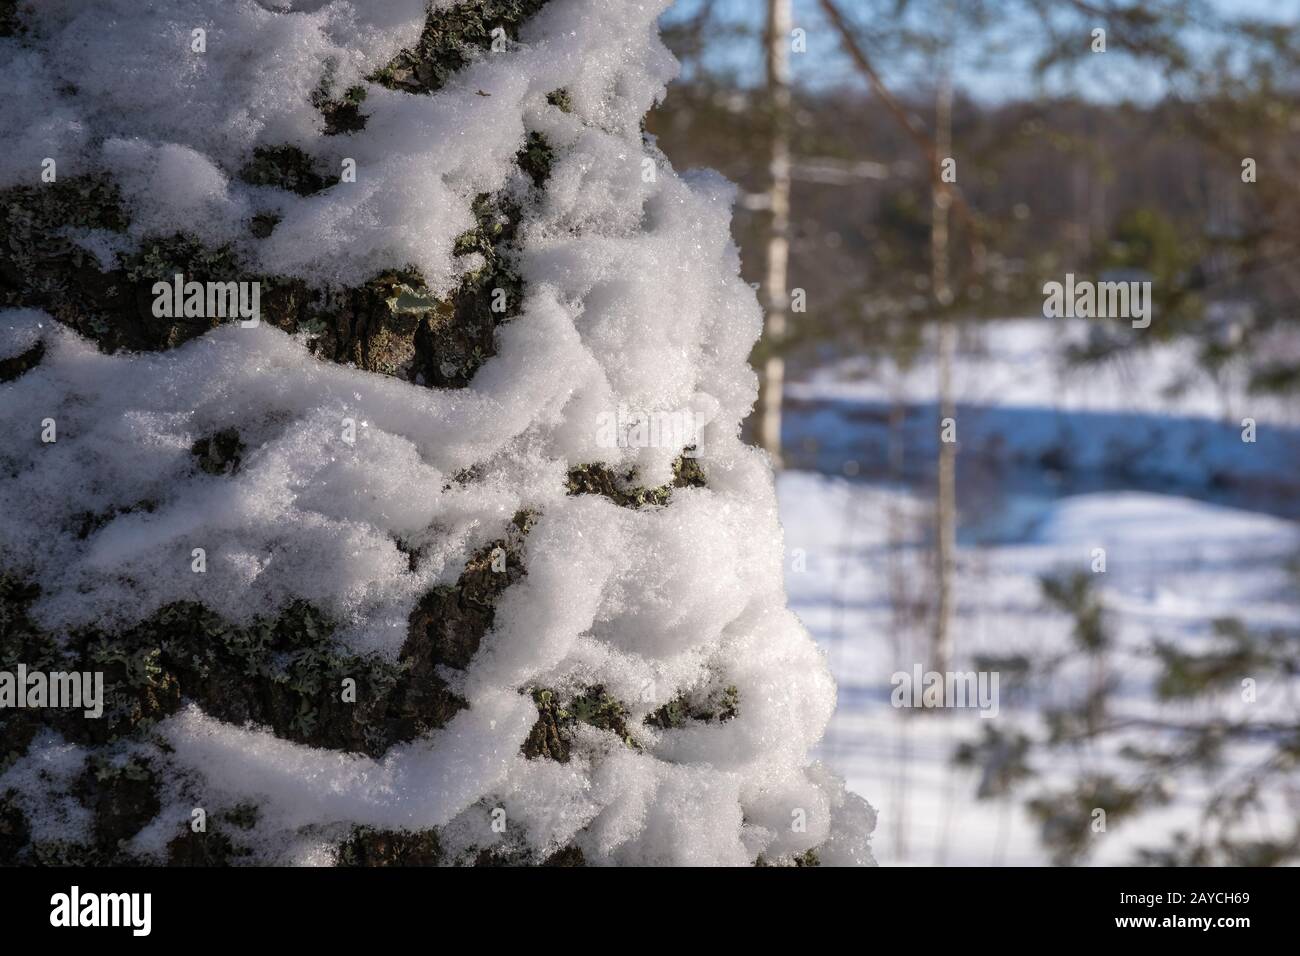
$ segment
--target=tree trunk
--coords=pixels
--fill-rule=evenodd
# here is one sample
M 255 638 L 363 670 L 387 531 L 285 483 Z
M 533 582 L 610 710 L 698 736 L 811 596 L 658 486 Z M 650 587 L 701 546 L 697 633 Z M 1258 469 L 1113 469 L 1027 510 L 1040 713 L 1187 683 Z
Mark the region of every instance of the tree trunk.
M 766 357 L 763 368 L 760 402 L 759 441 L 777 466 L 782 460 L 781 426 L 784 379 L 784 360 L 782 349 L 786 333 L 789 304 L 788 277 L 791 174 L 790 133 L 791 91 L 790 80 L 790 52 L 792 21 L 791 0 L 767 0 L 766 57 L 767 95 L 771 118 L 769 209 L 770 216 L 766 250 L 764 292 Z
M 936 566 L 937 588 L 932 654 L 932 669 L 942 673 L 949 669 L 952 656 L 951 624 L 955 557 L 956 503 L 956 441 L 946 441 L 941 431 L 938 453 L 936 504 Z M 933 297 L 938 310 L 946 310 L 952 301 L 949 279 L 949 218 L 950 194 L 939 181 L 939 170 L 933 174 L 931 247 Z M 950 317 L 941 314 L 939 321 L 938 354 L 938 386 L 940 421 L 955 420 L 956 412 L 952 389 L 952 363 L 956 345 L 957 331 Z M 936 99 L 936 151 L 940 162 L 948 156 L 951 136 L 952 87 L 947 65 L 941 71 Z
M 874 811 L 808 755 L 834 710 L 834 682 L 812 639 L 786 606 L 780 563 L 763 559 L 778 536 L 770 467 L 738 434 L 754 403 L 752 291 L 739 277 L 721 183 L 679 177 L 641 126 L 674 70 L 657 37 L 657 9 L 631 0 L 467 0 L 451 5 L 103 1 L 100 5 L 23 4 L 0 18 L 2 75 L 34 71 L 5 118 L 21 128 L 0 158 L 0 399 L 14 436 L 0 452 L 0 663 L 39 674 L 98 674 L 97 704 L 0 707 L 0 862 L 70 864 L 631 865 L 869 863 Z

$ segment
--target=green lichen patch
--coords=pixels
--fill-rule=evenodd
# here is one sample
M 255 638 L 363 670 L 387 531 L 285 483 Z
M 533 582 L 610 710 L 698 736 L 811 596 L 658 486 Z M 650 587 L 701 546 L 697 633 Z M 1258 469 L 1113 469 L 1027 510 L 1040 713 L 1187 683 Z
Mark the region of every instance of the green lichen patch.
M 43 341 L 39 341 L 34 345 L 20 354 L 4 359 L 0 359 L 0 384 L 15 380 L 39 364 L 45 353 L 45 345 Z
M 335 90 L 337 84 L 335 64 L 329 63 L 317 87 L 311 95 L 311 103 L 322 115 L 325 135 L 337 135 L 355 132 L 364 129 L 368 117 L 360 111 L 367 95 L 366 87 L 359 85 L 350 86 L 336 97 Z
M 552 690 L 536 689 L 531 692 L 534 703 L 538 710 L 539 716 L 521 747 L 521 752 L 529 759 L 547 758 L 565 764 L 570 758 L 570 743 L 560 730 L 571 717 L 560 705 L 558 695 Z
M 523 147 L 517 157 L 518 166 L 528 174 L 535 186 L 540 189 L 545 185 L 551 173 L 554 163 L 554 151 L 543 135 L 537 132 L 530 132 Z
M 547 103 L 559 109 L 564 113 L 569 114 L 573 112 L 574 108 L 571 95 L 567 89 L 561 88 L 551 92 L 547 96 Z
M 311 292 L 302 287 L 282 304 L 274 298 L 264 309 L 268 321 L 286 331 L 307 334 L 310 350 L 319 358 L 341 364 L 350 364 L 370 372 L 410 379 L 417 360 L 415 333 L 422 319 L 419 314 L 394 308 L 394 302 L 401 288 L 423 289 L 423 279 L 416 270 L 408 269 L 383 271 L 358 287 L 334 288 Z
M 346 651 L 332 638 L 333 624 L 318 609 L 301 602 L 289 606 L 274 620 L 260 620 L 247 627 L 234 627 L 200 605 L 172 605 L 120 643 L 160 647 L 162 668 L 175 675 L 184 696 L 198 704 L 203 711 L 228 723 L 266 725 L 278 736 L 310 746 L 380 755 L 400 739 L 407 739 L 404 713 L 391 713 L 388 704 L 404 672 L 400 666 L 376 657 L 363 658 Z M 345 680 L 355 682 L 355 700 L 347 700 Z
M 576 721 L 604 730 L 612 732 L 624 740 L 630 747 L 638 746 L 631 740 L 627 724 L 628 710 L 622 703 L 608 694 L 602 686 L 595 686 L 574 697 L 568 705 L 568 711 Z
M 428 709 L 410 712 L 411 699 L 397 692 L 407 668 L 378 657 L 360 657 L 341 647 L 333 637 L 333 625 L 320 611 L 304 603 L 292 604 L 276 617 L 237 627 L 200 604 L 181 602 L 166 606 L 129 630 L 110 635 L 91 630 L 72 634 L 65 647 L 33 645 L 41 633 L 20 621 L 15 636 L 5 635 L 6 653 L 13 646 L 30 668 L 39 659 L 50 670 L 100 671 L 104 676 L 104 713 L 101 719 L 87 720 L 79 712 L 59 709 L 5 711 L 0 717 L 6 741 L 24 738 L 22 750 L 40 725 L 53 727 L 69 740 L 92 745 L 108 743 L 144 731 L 191 700 L 207 714 L 229 723 L 263 725 L 282 738 L 316 747 L 380 755 L 395 743 L 442 724 L 464 704 L 445 693 L 420 700 Z M 345 680 L 355 681 L 355 700 L 345 699 Z
M 813 867 L 820 866 L 820 861 L 815 847 L 811 848 L 803 853 L 788 857 L 780 858 L 775 861 L 769 860 L 761 854 L 756 858 L 754 866 L 762 868 L 787 866 L 800 867 Z
M 237 429 L 230 427 L 199 439 L 191 446 L 191 453 L 195 456 L 198 467 L 205 473 L 216 476 L 234 474 L 240 467 L 246 448 Z
M 166 863 L 170 866 L 228 866 L 244 861 L 252 855 L 252 850 L 231 838 L 230 834 L 236 831 L 247 831 L 256 825 L 260 812 L 254 803 L 240 803 L 211 815 L 205 819 L 203 829 L 196 831 L 188 821 L 182 825 L 178 833 L 167 845 Z
M 678 457 L 673 463 L 673 486 L 680 488 L 690 487 L 702 488 L 707 486 L 706 476 L 698 460 L 694 455 L 695 449 L 692 445 L 684 450 L 684 454 Z
M 587 688 L 563 702 L 558 691 L 542 688 L 533 688 L 530 692 L 538 713 L 538 718 L 520 750 L 529 759 L 546 758 L 565 764 L 570 759 L 572 731 L 579 723 L 614 733 L 631 749 L 641 749 L 630 733 L 627 721 L 629 713 L 625 705 L 607 693 L 602 685 Z
M 219 317 L 154 315 L 154 284 L 161 281 L 171 282 L 178 273 L 188 281 L 230 281 L 245 276 L 240 261 L 229 246 L 210 247 L 192 235 L 179 234 L 143 240 L 138 249 L 120 257 L 118 268 L 106 272 L 100 271 L 97 262 L 87 273 L 62 273 L 49 289 L 32 290 L 30 281 L 22 304 L 39 306 L 48 310 L 55 318 L 96 342 L 102 351 L 153 351 L 175 347 L 208 331 L 227 320 Z M 51 263 L 44 263 L 36 269 L 38 275 Z
M 218 818 L 222 821 L 237 829 L 248 830 L 256 825 L 260 816 L 260 811 L 256 804 L 249 803 L 239 803 L 219 813 Z
M 474 204 L 477 226 L 457 239 L 456 255 L 479 254 L 484 264 L 464 275 L 453 294 L 444 298 L 430 292 L 419 272 L 412 268 L 384 271 L 357 288 L 329 289 L 312 298 L 299 293 L 282 308 L 276 296 L 263 294 L 263 311 L 268 321 L 289 332 L 307 332 L 313 352 L 324 359 L 353 364 L 368 371 L 398 377 L 430 387 L 463 388 L 495 350 L 495 327 L 518 314 L 523 295 L 523 282 L 509 265 L 507 247 L 513 241 L 519 218 L 518 209 L 484 194 Z
M 84 841 L 68 839 L 33 841 L 30 827 L 13 791 L 0 795 L 0 865 L 77 866 L 111 866 L 138 865 L 142 861 L 129 851 L 128 842 L 155 818 L 161 807 L 156 774 L 148 760 L 134 755 L 117 758 L 101 751 L 91 755 L 70 789 L 70 795 L 91 813 L 90 831 Z
M 168 605 L 134 627 L 109 635 L 92 629 L 73 633 L 61 644 L 35 626 L 29 613 L 40 589 L 12 575 L 0 578 L 0 652 L 5 660 L 24 661 L 31 669 L 99 671 L 104 677 L 103 718 L 88 721 L 79 712 L 61 709 L 7 709 L 0 712 L 0 729 L 7 748 L 1 769 L 21 757 L 40 728 L 51 727 L 69 741 L 95 747 L 139 737 L 188 701 L 224 723 L 265 727 L 278 737 L 314 747 L 382 756 L 395 743 L 412 740 L 442 726 L 467 703 L 449 690 L 437 668 L 466 665 L 492 621 L 492 604 L 522 573 L 522 542 L 533 516 L 521 511 L 503 540 L 473 555 L 447 601 L 417 617 L 398 661 L 354 654 L 336 642 L 333 623 L 318 609 L 299 601 L 275 616 L 236 626 L 200 604 L 185 601 Z M 95 815 L 98 836 L 90 849 L 67 845 L 30 848 L 28 856 L 73 861 L 117 859 L 117 843 L 130 837 L 139 820 L 124 815 L 133 807 L 150 818 L 158 811 L 133 764 L 102 764 L 79 782 L 77 793 Z M 203 834 L 179 833 L 168 846 L 169 859 L 178 863 L 209 864 L 231 860 L 245 852 L 227 836 L 256 822 L 252 807 L 219 817 L 220 827 Z M 5 810 L 8 839 L 17 839 L 20 825 L 11 806 Z
M 401 51 L 385 66 L 370 77 L 372 81 L 390 89 L 419 94 L 431 93 L 441 89 L 452 75 L 466 66 L 478 53 L 492 49 L 494 28 L 502 28 L 509 39 L 517 39 L 520 25 L 543 7 L 547 0 L 469 0 L 450 8 L 431 10 L 415 46 Z
M 544 856 L 518 838 L 508 838 L 493 846 L 473 849 L 461 855 L 455 865 L 471 865 L 476 868 L 487 867 L 577 867 L 586 865 L 584 854 L 579 847 L 572 845 L 563 846 Z
M 94 316 L 128 307 L 118 281 L 102 271 L 96 257 L 64 235 L 65 228 L 94 229 L 123 232 L 128 222 L 118 189 L 100 177 L 76 177 L 38 186 L 18 186 L 0 191 L 0 285 L 0 306 L 42 308 L 58 320 L 91 335 Z
M 680 728 L 691 722 L 724 722 L 737 716 L 739 704 L 739 691 L 733 684 L 712 692 L 699 699 L 693 699 L 683 694 L 646 717 L 645 724 L 661 730 Z
M 584 464 L 572 468 L 567 475 L 566 487 L 570 495 L 596 494 L 606 498 L 623 507 L 665 506 L 669 503 L 675 488 L 704 487 L 706 482 L 703 471 L 696 459 L 683 455 L 674 460 L 672 481 L 659 487 L 649 488 L 637 485 L 635 469 L 620 473 L 600 463 Z
M 101 176 L 64 177 L 56 182 L 30 186 L 14 186 L 0 191 L 0 216 L 11 239 L 9 245 L 13 247 L 15 239 L 30 239 L 38 232 L 51 233 L 67 227 L 124 231 L 129 223 L 120 192 L 114 183 Z
M 276 146 L 259 146 L 254 149 L 252 158 L 241 168 L 239 175 L 242 180 L 252 185 L 280 188 L 303 196 L 310 195 L 329 187 L 336 181 L 322 172 L 313 158 L 299 147 L 287 144 Z

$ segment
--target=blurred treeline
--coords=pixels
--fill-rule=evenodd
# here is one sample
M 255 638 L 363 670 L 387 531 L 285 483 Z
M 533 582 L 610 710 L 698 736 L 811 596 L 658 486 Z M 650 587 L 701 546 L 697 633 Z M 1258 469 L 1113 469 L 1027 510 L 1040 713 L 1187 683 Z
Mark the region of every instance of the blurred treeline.
M 993 28 L 1014 20 L 1018 50 L 1031 52 L 1019 73 L 1003 64 L 1001 95 L 967 95 L 960 70 L 953 75 L 950 154 L 956 161 L 956 187 L 972 216 L 953 220 L 951 305 L 939 306 L 932 294 L 932 168 L 908 132 L 850 64 L 826 65 L 841 41 L 816 0 L 798 0 L 793 22 L 806 33 L 809 52 L 792 55 L 790 288 L 806 290 L 807 311 L 792 316 L 783 350 L 792 373 L 855 352 L 906 354 L 919 346 L 927 319 L 963 320 L 1041 314 L 1044 281 L 1122 272 L 1152 280 L 1156 319 L 1145 336 L 1118 331 L 1089 358 L 1104 358 L 1109 348 L 1143 345 L 1176 335 L 1197 335 L 1207 365 L 1238 359 L 1250 363 L 1256 388 L 1274 391 L 1300 388 L 1300 348 L 1285 348 L 1300 300 L 1300 17 L 1259 19 L 1219 5 L 1170 0 L 1091 6 L 1071 0 L 1011 0 L 1003 4 L 886 0 L 840 0 L 838 7 L 890 92 L 926 131 L 935 130 L 939 59 L 954 46 L 997 51 Z M 717 168 L 742 189 L 734 226 L 747 281 L 762 282 L 773 109 L 764 74 L 735 66 L 746 44 L 761 52 L 765 39 L 764 3 L 687 0 L 665 18 L 665 39 L 684 64 L 683 75 L 647 125 L 675 166 Z M 1161 94 L 1132 100 L 1114 88 L 1135 65 L 1159 80 Z M 1092 53 L 1090 30 L 1107 29 L 1107 53 Z M 1094 79 L 1112 71 L 1109 94 L 1097 96 Z M 1244 181 L 1246 159 L 1254 159 L 1253 182 Z

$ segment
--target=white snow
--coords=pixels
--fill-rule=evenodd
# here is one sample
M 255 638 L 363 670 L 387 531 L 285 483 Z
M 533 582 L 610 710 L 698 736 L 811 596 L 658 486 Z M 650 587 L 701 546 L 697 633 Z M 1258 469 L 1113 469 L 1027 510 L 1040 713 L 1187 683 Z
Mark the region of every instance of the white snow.
M 1093 335 L 1112 331 L 1103 323 L 1086 319 L 1025 318 L 973 323 L 967 331 L 953 375 L 954 397 L 959 403 L 988 408 L 1036 408 L 1075 413 L 1086 412 L 1193 417 L 1237 421 L 1246 414 L 1261 422 L 1300 427 L 1300 409 L 1285 397 L 1250 396 L 1245 388 L 1250 368 L 1244 363 L 1229 363 L 1216 379 L 1198 360 L 1198 340 L 1184 336 L 1164 343 L 1138 339 L 1144 332 L 1122 332 L 1130 342 L 1103 363 L 1072 366 L 1065 360 L 1064 346 L 1084 347 Z M 802 399 L 834 398 L 866 402 L 934 402 L 938 372 L 933 348 L 927 348 L 911 363 L 903 366 L 886 355 L 850 358 L 816 370 L 804 381 L 789 384 L 789 395 Z

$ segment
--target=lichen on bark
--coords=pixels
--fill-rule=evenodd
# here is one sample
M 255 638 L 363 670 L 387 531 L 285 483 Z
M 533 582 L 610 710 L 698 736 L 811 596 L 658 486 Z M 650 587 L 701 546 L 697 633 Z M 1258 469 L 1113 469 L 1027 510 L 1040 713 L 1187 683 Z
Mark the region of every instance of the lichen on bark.
M 739 691 L 733 684 L 710 691 L 701 696 L 681 694 L 645 718 L 646 725 L 662 730 L 681 728 L 692 722 L 724 722 L 737 716 L 739 712 Z
M 321 611 L 303 602 L 293 603 L 276 617 L 236 626 L 199 604 L 183 602 L 166 606 L 127 630 L 109 635 L 92 629 L 75 632 L 63 643 L 34 624 L 29 610 L 41 594 L 38 585 L 8 574 L 0 578 L 0 657 L 47 671 L 88 670 L 104 674 L 104 716 L 99 720 L 87 721 L 76 712 L 56 709 L 0 711 L 0 733 L 7 749 L 0 771 L 20 757 L 43 726 L 57 731 L 68 741 L 97 748 L 137 738 L 189 701 L 222 722 L 266 727 L 278 737 L 311 746 L 381 757 L 393 744 L 412 740 L 442 726 L 467 704 L 449 689 L 438 669 L 466 667 L 493 620 L 495 601 L 523 575 L 523 542 L 534 516 L 523 511 L 511 521 L 507 534 L 474 553 L 455 584 L 434 589 L 412 614 L 408 635 L 397 662 L 348 652 L 334 637 L 335 625 Z M 81 776 L 75 795 L 94 812 L 96 836 L 92 844 L 27 847 L 21 810 L 11 798 L 0 801 L 0 861 L 97 863 L 122 861 L 115 848 L 135 835 L 157 811 L 152 772 L 108 774 L 100 766 L 97 777 Z M 244 852 L 224 834 L 181 834 L 168 845 L 168 861 L 174 864 L 229 862 Z M 120 805 L 154 809 L 142 818 L 116 809 Z M 355 702 L 346 701 L 342 692 L 347 678 L 356 682 Z
M 604 497 L 621 507 L 636 508 L 667 505 L 671 501 L 673 489 L 706 487 L 707 481 L 703 470 L 696 459 L 685 453 L 673 461 L 673 479 L 662 486 L 648 487 L 638 484 L 636 470 L 616 471 L 603 463 L 593 463 L 576 466 L 569 471 L 566 480 L 566 487 L 570 495 L 593 494 Z
M 517 40 L 520 26 L 544 6 L 547 0 L 468 0 L 452 8 L 431 10 L 422 32 L 415 46 L 403 50 L 369 79 L 390 89 L 420 94 L 432 93 L 442 88 L 451 76 L 469 64 L 476 54 L 493 48 L 493 30 L 501 29 L 509 40 Z
M 543 688 L 533 688 L 530 693 L 538 710 L 538 718 L 520 749 L 527 759 L 547 758 L 565 764 L 570 759 L 572 734 L 577 725 L 582 724 L 613 733 L 629 748 L 639 750 L 640 746 L 633 737 L 627 723 L 629 711 L 626 705 L 606 692 L 603 686 L 595 685 L 565 698 L 559 691 Z

